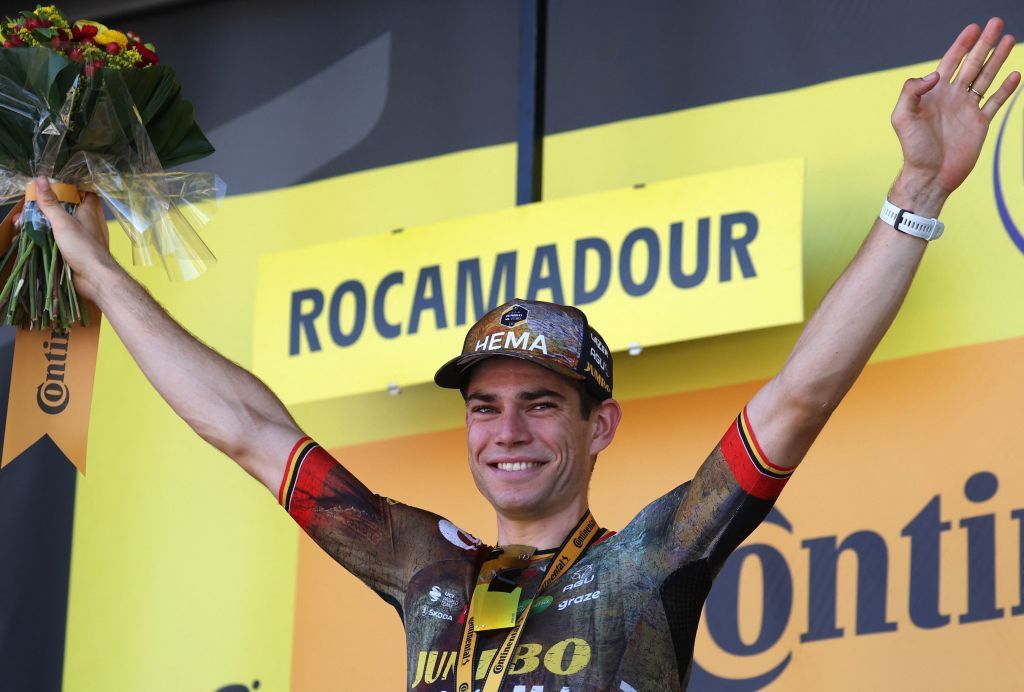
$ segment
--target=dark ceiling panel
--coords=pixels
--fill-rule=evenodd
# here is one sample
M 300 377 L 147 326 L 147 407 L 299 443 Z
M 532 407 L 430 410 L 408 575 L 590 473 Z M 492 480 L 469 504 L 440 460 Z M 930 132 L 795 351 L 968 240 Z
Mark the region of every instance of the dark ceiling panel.
M 1024 38 L 1024 4 L 1017 0 L 978 0 L 968 3 L 951 0 L 860 0 L 856 2 L 822 2 L 818 0 L 790 0 L 786 2 L 681 2 L 677 0 L 645 0 L 629 3 L 612 0 L 561 0 L 550 3 L 546 130 L 549 134 L 750 96 L 797 88 L 835 79 L 933 59 L 941 55 L 964 26 L 971 22 L 984 23 L 991 15 L 1005 18 L 1008 31 Z

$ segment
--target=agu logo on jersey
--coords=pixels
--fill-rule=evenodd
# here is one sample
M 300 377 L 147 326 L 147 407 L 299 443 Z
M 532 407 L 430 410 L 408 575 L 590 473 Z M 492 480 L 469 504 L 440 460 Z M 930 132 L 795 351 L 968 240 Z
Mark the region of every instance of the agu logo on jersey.
M 1001 162 L 1004 151 L 1004 137 L 1006 133 L 1008 124 L 1012 119 L 1019 123 L 1021 119 L 1020 117 L 1012 117 L 1020 92 L 1019 90 L 1013 97 L 1007 107 L 1001 123 L 996 141 L 993 165 L 993 188 L 996 206 L 1003 226 L 1012 241 L 1020 251 L 1024 254 L 1024 234 L 1011 215 L 1007 201 L 1007 193 L 1008 181 L 1004 181 L 1001 172 Z M 1018 180 L 1018 190 L 1021 182 Z

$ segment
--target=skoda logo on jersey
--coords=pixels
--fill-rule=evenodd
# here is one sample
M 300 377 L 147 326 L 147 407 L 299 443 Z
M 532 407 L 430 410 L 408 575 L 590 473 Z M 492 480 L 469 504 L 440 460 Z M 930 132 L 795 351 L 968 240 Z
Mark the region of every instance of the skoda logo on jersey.
M 527 319 L 528 315 L 528 311 L 525 307 L 515 304 L 501 316 L 500 321 L 501 324 L 508 327 L 512 327 L 516 324 Z
M 996 206 L 1003 226 L 1012 241 L 1020 251 L 1024 254 L 1024 234 L 1011 216 L 1007 202 L 1007 197 L 1000 169 L 1004 142 L 1004 137 L 1020 93 L 1018 90 L 1007 107 L 996 140 L 993 167 L 993 187 Z M 1019 121 L 1019 117 L 1014 119 Z M 1017 131 L 1021 130 L 1018 126 Z

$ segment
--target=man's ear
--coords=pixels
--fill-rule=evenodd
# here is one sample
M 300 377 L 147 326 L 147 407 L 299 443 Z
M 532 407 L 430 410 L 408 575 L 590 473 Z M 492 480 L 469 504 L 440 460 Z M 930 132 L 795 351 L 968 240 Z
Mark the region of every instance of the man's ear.
M 622 416 L 621 407 L 615 399 L 610 398 L 601 402 L 593 413 L 595 417 L 593 435 L 590 450 L 591 455 L 597 455 L 611 444 Z

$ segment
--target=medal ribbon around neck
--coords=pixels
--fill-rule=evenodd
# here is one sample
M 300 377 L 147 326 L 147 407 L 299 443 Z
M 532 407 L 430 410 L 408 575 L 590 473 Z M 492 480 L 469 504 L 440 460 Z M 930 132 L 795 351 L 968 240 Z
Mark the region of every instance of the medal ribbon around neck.
M 589 509 L 564 541 L 553 558 L 543 580 L 519 616 L 492 660 L 483 688 L 483 692 L 498 692 L 508 671 L 508 665 L 523 630 L 536 596 L 571 568 L 600 534 L 596 523 Z M 472 667 L 478 636 L 474 624 L 474 598 L 472 598 L 467 613 L 467 619 L 459 651 L 459 657 L 456 674 L 456 692 L 470 692 L 472 688 Z

